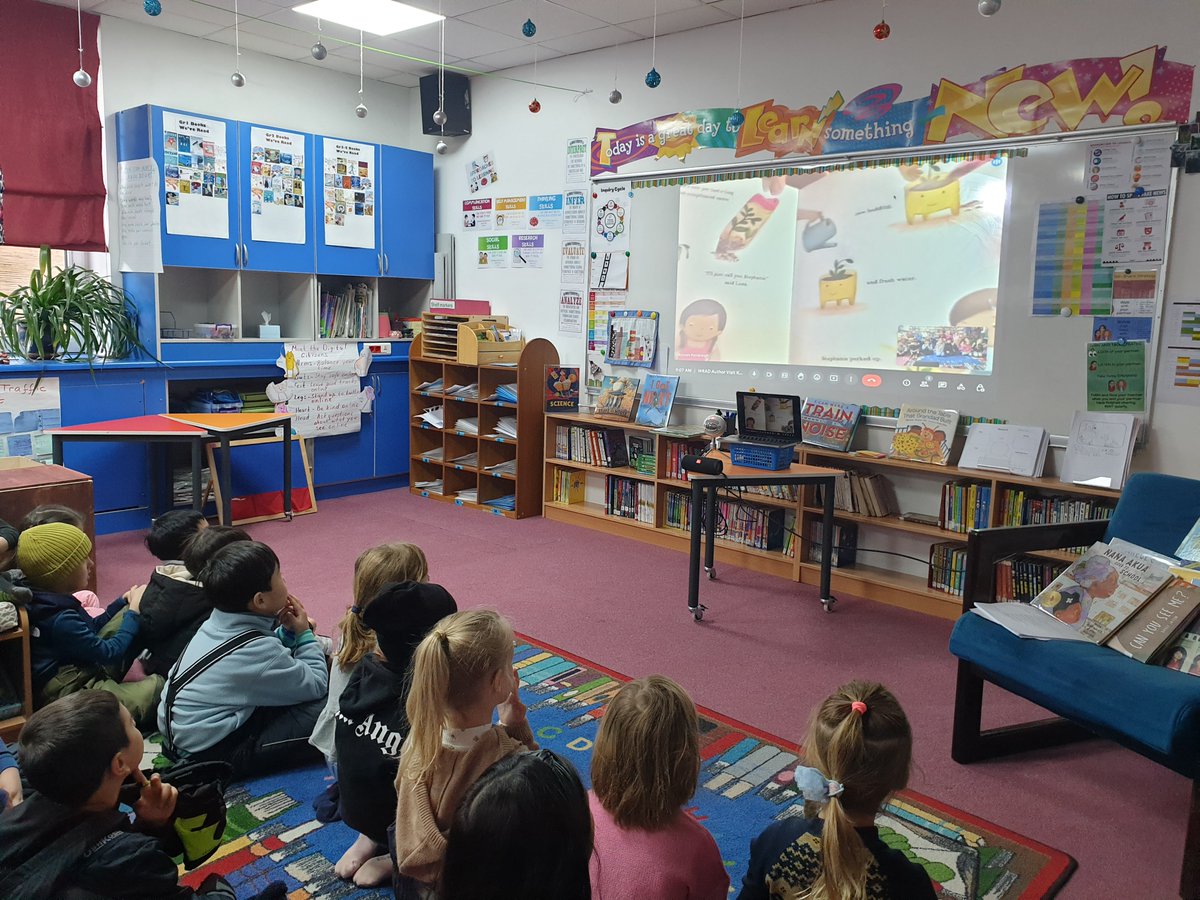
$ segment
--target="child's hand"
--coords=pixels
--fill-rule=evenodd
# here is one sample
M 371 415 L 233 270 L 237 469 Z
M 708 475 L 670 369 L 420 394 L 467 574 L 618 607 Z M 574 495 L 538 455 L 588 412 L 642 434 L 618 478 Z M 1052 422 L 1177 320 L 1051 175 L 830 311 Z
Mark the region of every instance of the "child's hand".
M 125 593 L 124 598 L 127 600 L 129 608 L 134 612 L 140 612 L 140 604 L 147 585 L 144 584 L 135 586 Z
M 279 614 L 279 622 L 285 629 L 295 635 L 299 635 L 311 627 L 311 623 L 303 606 L 299 600 L 293 596 L 289 595 L 288 603 Z
M 174 812 L 178 796 L 178 789 L 173 786 L 163 783 L 160 774 L 154 773 L 149 781 L 140 770 L 134 770 L 134 778 L 141 786 L 141 795 L 133 807 L 139 822 L 152 828 L 167 824 Z
M 519 680 L 515 667 L 512 672 L 513 680 L 513 689 L 506 701 L 499 705 L 498 710 L 500 723 L 506 726 L 512 726 L 519 725 L 526 720 L 526 707 L 520 699 L 518 688 Z
M 19 805 L 23 799 L 23 793 L 19 770 L 13 765 L 0 772 L 0 790 L 7 792 L 9 806 Z

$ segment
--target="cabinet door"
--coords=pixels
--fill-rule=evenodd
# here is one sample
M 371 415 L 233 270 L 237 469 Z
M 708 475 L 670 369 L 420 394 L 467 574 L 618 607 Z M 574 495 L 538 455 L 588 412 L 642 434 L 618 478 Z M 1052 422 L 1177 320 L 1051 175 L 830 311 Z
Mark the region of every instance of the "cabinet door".
M 385 276 L 432 280 L 434 276 L 434 195 L 432 154 L 388 146 L 383 146 L 380 179 L 382 194 L 381 210 L 383 270 Z
M 314 215 L 317 267 L 318 274 L 357 276 L 378 276 L 383 268 L 378 243 L 378 208 L 379 154 L 377 145 L 317 135 L 314 139 L 314 182 L 321 185 L 319 201 L 314 198 Z
M 361 415 L 361 431 L 340 435 L 317 437 L 314 441 L 314 483 L 320 485 L 365 480 L 374 477 L 375 415 Z
M 150 481 L 147 445 L 127 442 L 100 443 L 67 441 L 63 446 L 64 467 L 92 476 L 94 489 L 94 510 L 98 512 L 145 507 L 149 502 L 147 487 Z M 140 377 L 130 377 L 115 381 L 93 379 L 87 372 L 61 380 L 61 418 L 64 426 L 146 415 L 145 385 Z
M 235 121 L 151 106 L 149 148 L 162 174 L 162 259 L 165 266 L 226 269 L 238 268 L 240 264 L 238 218 L 239 189 L 237 185 L 238 129 Z
M 369 380 L 374 386 L 376 394 L 373 416 L 375 420 L 375 443 L 374 472 L 376 477 L 394 476 L 407 473 L 409 469 L 409 377 L 407 372 L 387 372 L 370 376 Z
M 243 267 L 249 270 L 308 274 L 315 272 L 314 209 L 321 197 L 320 181 L 314 176 L 313 135 L 241 122 L 239 128 L 238 179 Z

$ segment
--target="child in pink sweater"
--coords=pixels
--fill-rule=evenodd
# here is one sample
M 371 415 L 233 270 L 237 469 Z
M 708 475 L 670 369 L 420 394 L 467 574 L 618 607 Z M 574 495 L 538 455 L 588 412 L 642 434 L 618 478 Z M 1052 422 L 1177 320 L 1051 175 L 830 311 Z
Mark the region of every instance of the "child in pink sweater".
M 719 850 L 709 831 L 680 808 L 695 792 L 700 767 L 698 721 L 693 701 L 677 683 L 657 674 L 625 684 L 608 706 L 596 739 L 591 770 L 593 790 L 589 797 L 594 823 L 594 851 L 590 867 L 593 900 L 726 900 L 730 881 Z

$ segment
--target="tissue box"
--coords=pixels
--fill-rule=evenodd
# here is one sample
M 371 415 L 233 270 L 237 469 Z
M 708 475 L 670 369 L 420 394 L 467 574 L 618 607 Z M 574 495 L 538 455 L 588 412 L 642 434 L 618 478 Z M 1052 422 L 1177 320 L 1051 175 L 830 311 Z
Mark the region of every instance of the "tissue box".
M 260 325 L 258 327 L 258 336 L 260 340 L 281 340 L 280 325 Z

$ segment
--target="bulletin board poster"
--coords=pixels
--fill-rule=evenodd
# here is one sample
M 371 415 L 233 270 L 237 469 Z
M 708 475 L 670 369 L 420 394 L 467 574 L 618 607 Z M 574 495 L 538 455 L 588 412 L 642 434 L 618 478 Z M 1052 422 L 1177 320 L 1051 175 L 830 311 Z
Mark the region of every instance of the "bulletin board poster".
M 508 268 L 509 252 L 509 237 L 505 235 L 498 235 L 477 238 L 477 268 L 484 269 Z
M 374 249 L 376 245 L 375 194 L 375 146 L 325 137 L 323 141 L 324 227 L 326 245 L 366 249 Z
M 227 129 L 224 121 L 163 111 L 164 199 L 167 232 L 171 234 L 229 239 L 229 180 L 227 146 Z
M 563 222 L 563 194 L 552 194 L 530 195 L 528 199 L 528 218 L 529 228 L 541 230 L 557 230 L 562 228 Z
M 52 462 L 52 438 L 43 430 L 62 427 L 59 380 L 53 376 L 37 379 L 5 379 L 0 382 L 0 456 L 15 456 L 30 457 L 41 462 Z
M 1125 343 L 1107 342 L 1102 343 L 1092 342 L 1087 345 L 1087 410 L 1103 412 L 1140 412 L 1145 410 L 1145 381 L 1146 343 L 1139 341 Z
M 463 221 L 463 230 L 468 231 L 492 231 L 493 213 L 493 199 L 487 199 L 471 199 L 462 201 Z
M 255 241 L 295 244 L 306 243 L 305 142 L 304 135 L 287 131 L 251 126 L 251 135 L 248 196 L 251 214 L 251 238 Z
M 1162 402 L 1200 407 L 1200 300 L 1169 301 L 1164 310 L 1163 321 L 1163 337 L 1164 343 L 1163 360 L 1158 367 L 1160 375 L 1158 399 Z
M 565 235 L 584 235 L 587 230 L 587 223 L 588 201 L 587 192 L 583 190 L 566 190 L 563 196 L 563 207 L 562 230 Z
M 630 252 L 630 233 L 632 221 L 633 192 L 629 181 L 597 186 L 591 217 L 590 245 L 593 262 L 590 271 L 590 288 L 595 289 L 624 290 L 628 288 L 628 260 Z
M 496 199 L 494 223 L 497 230 L 528 229 L 529 217 L 528 196 L 516 196 L 514 197 L 500 197 Z

